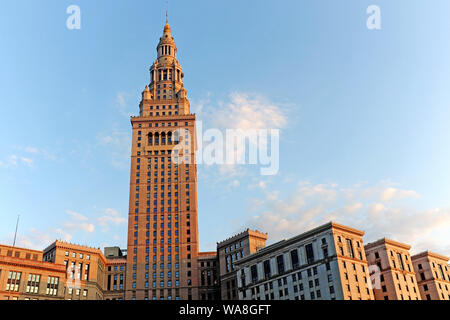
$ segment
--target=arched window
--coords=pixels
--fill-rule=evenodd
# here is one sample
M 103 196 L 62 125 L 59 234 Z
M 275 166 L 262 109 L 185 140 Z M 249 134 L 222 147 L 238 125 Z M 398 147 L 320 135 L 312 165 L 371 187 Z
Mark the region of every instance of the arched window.
M 148 144 L 151 145 L 153 144 L 153 134 L 151 131 L 148 135 Z

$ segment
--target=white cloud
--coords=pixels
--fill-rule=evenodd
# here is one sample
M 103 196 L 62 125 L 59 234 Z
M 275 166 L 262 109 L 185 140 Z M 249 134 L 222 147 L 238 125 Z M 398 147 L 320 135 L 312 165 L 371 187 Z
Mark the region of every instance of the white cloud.
M 6 168 L 17 167 L 22 164 L 23 165 L 30 167 L 32 167 L 34 163 L 34 160 L 30 158 L 25 157 L 16 155 L 17 154 L 12 154 L 14 155 L 9 156 L 7 161 L 5 162 L 0 161 L 0 167 Z
M 412 245 L 412 252 L 428 249 L 444 254 L 449 254 L 450 242 L 448 235 L 450 228 L 450 209 L 442 209 L 416 210 L 411 202 L 408 207 L 398 205 L 397 201 L 407 198 L 418 198 L 417 192 L 396 188 L 394 192 L 391 187 L 378 188 L 361 186 L 354 186 L 350 188 L 344 188 L 335 184 L 313 184 L 300 182 L 291 194 L 280 197 L 281 192 L 267 191 L 265 199 L 250 199 L 256 214 L 247 222 L 250 227 L 269 233 L 269 238 L 273 241 L 299 234 L 312 228 L 330 221 L 334 221 L 366 231 L 365 242 L 370 242 L 383 237 L 388 237 Z M 375 188 L 382 192 L 374 192 Z
M 286 127 L 288 122 L 286 108 L 282 109 L 279 104 L 271 101 L 262 95 L 236 92 L 230 94 L 224 99 L 215 99 L 209 92 L 205 98 L 194 104 L 196 113 L 199 120 L 203 122 L 203 130 L 214 129 L 220 130 L 225 138 L 227 129 L 255 130 L 264 129 L 282 129 Z M 219 175 L 226 180 L 232 180 L 239 176 L 241 177 L 249 174 L 248 165 L 228 164 L 219 164 L 221 165 L 204 166 L 211 170 L 205 171 L 210 175 L 215 175 L 215 180 L 220 179 Z M 247 150 L 235 147 L 235 153 L 234 158 L 240 158 Z M 258 143 L 268 143 L 263 140 Z
M 109 208 L 107 209 L 106 209 L 103 215 L 97 218 L 97 221 L 100 226 L 105 227 L 106 227 L 112 224 L 113 225 L 119 225 L 123 224 L 127 222 L 126 218 L 121 216 L 119 212 L 113 209 Z
M 129 159 L 131 151 L 131 137 L 129 131 L 122 131 L 117 129 L 113 129 L 112 131 L 106 134 L 105 133 L 99 134 L 97 138 L 100 145 L 109 149 L 111 165 L 118 168 L 129 168 Z
M 66 210 L 67 214 L 71 216 L 73 219 L 69 221 L 64 222 L 63 225 L 64 229 L 58 229 L 62 232 L 65 232 L 65 230 L 70 230 L 73 234 L 73 232 L 82 231 L 89 233 L 95 232 L 95 228 L 94 224 L 88 222 L 89 219 L 85 216 L 79 213 L 70 210 Z
M 79 213 L 69 210 L 65 211 L 71 216 L 77 220 L 83 221 L 87 221 L 88 219 L 87 217 Z
M 29 153 L 38 154 L 39 152 L 39 150 L 37 148 L 33 147 L 27 147 L 23 150 L 25 150 L 25 152 Z
M 233 187 L 239 187 L 240 185 L 240 184 L 239 180 L 234 180 L 229 184 Z
M 285 114 L 278 105 L 270 101 L 266 98 L 260 95 L 255 95 L 243 93 L 231 93 L 228 101 L 219 101 L 218 105 L 219 108 L 216 107 L 213 118 L 213 123 L 219 128 L 242 129 L 242 130 L 255 129 L 279 129 L 284 128 L 287 124 L 287 119 Z
M 129 118 L 134 115 L 136 115 L 136 113 L 138 109 L 138 99 L 132 102 L 134 103 L 129 103 L 129 101 L 132 96 L 131 94 L 122 91 L 117 93 L 115 103 L 118 110 L 124 117 Z

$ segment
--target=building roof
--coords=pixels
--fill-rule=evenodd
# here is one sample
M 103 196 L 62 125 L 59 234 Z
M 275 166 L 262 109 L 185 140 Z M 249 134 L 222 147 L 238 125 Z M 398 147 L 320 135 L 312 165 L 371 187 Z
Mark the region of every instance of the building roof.
M 446 256 L 431 252 L 427 250 L 427 251 L 422 252 L 411 256 L 411 259 L 414 260 L 424 257 L 428 257 L 427 256 L 437 259 L 447 262 L 450 260 L 450 258 Z
M 347 232 L 354 233 L 360 236 L 364 235 L 363 231 L 355 229 L 333 222 L 329 222 L 325 224 L 303 233 L 298 235 L 291 238 L 282 240 L 264 248 L 263 248 L 257 252 L 236 261 L 236 264 L 240 264 L 252 259 L 259 257 L 270 252 L 275 251 L 296 242 L 309 238 L 314 235 L 322 232 L 328 230 L 336 229 L 341 230 Z
M 382 245 L 388 245 L 401 248 L 407 250 L 408 250 L 412 247 L 410 245 L 395 241 L 396 240 L 389 239 L 387 238 L 383 238 L 368 244 L 364 246 L 366 248 L 364 249 L 369 249 Z
M 247 236 L 259 238 L 265 240 L 267 240 L 267 233 L 263 233 L 257 230 L 246 229 L 246 230 L 235 235 L 222 241 L 218 242 L 217 243 L 217 248 L 222 247 L 234 242 L 240 239 L 247 237 Z

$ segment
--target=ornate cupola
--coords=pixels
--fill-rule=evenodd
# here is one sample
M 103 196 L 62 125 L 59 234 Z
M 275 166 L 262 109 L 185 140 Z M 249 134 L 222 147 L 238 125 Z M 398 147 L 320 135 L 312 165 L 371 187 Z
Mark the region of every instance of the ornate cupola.
M 180 64 L 177 59 L 177 47 L 171 33 L 171 29 L 167 19 L 164 27 L 163 34 L 157 46 L 157 58 L 150 68 L 150 83 L 143 93 L 143 99 L 141 102 L 141 115 L 149 115 L 162 114 L 162 112 L 152 112 L 150 106 L 156 104 L 169 105 L 173 104 L 177 106 L 176 115 L 189 114 L 189 102 L 187 98 L 187 91 L 183 84 L 183 79 L 184 75 Z

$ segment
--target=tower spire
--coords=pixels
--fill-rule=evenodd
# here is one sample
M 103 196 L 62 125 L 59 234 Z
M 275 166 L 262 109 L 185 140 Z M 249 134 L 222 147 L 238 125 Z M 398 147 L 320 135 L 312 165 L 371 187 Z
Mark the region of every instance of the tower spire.
M 168 23 L 168 0 L 166 0 L 166 23 Z

